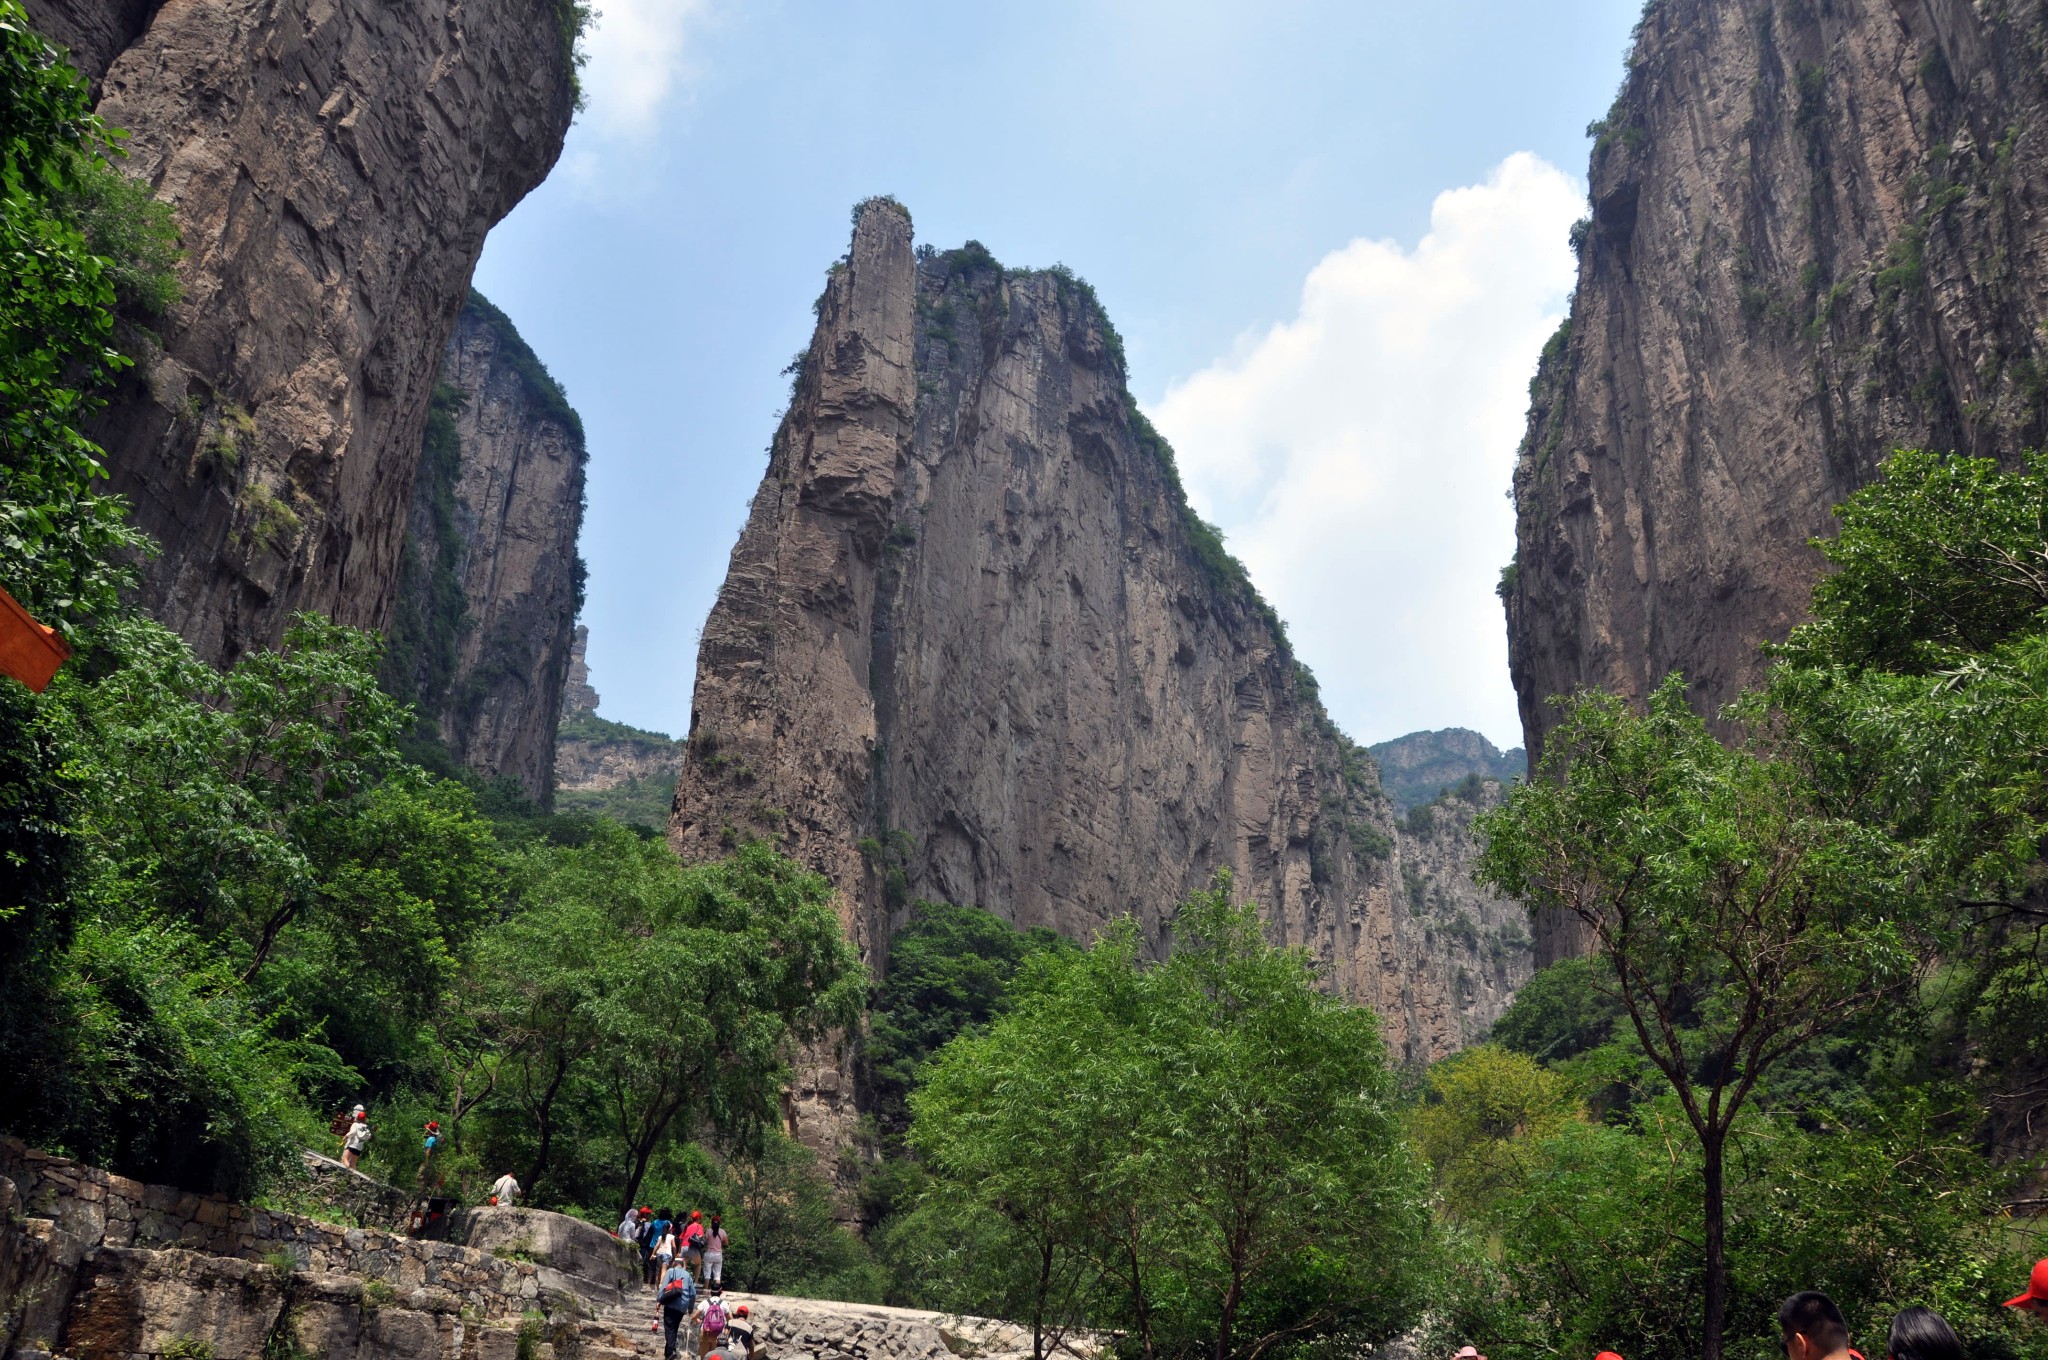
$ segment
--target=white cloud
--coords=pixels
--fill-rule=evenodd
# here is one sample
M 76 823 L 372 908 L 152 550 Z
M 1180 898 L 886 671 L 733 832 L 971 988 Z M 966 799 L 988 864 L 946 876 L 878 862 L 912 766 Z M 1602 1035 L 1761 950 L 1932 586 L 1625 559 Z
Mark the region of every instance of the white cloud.
M 691 33 L 708 8 L 707 0 L 597 0 L 598 15 L 586 32 L 583 45 L 589 59 L 581 75 L 587 106 L 579 121 L 597 137 L 635 139 L 651 135 L 658 127 L 656 115 L 685 75 Z
M 1575 272 L 1567 228 L 1585 209 L 1581 184 L 1533 155 L 1517 152 L 1480 185 L 1445 191 L 1434 201 L 1429 231 L 1411 251 L 1392 241 L 1357 240 L 1325 257 L 1306 277 L 1298 317 L 1241 339 L 1234 353 L 1171 388 L 1152 416 L 1174 445 L 1197 510 L 1218 522 L 1264 592 L 1288 622 L 1299 653 L 1316 671 L 1334 718 L 1358 739 L 1372 742 L 1424 727 L 1474 726 L 1505 747 L 1521 741 L 1495 584 L 1514 547 L 1512 506 L 1505 500 L 1536 355 L 1562 317 Z

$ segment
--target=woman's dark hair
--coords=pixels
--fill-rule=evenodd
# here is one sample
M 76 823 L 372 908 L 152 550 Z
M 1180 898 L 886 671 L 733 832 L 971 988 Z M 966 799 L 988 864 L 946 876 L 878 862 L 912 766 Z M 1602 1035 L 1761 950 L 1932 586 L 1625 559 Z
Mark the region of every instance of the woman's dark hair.
M 1956 1333 L 1941 1315 L 1928 1308 L 1915 1306 L 1905 1309 L 1894 1318 L 1889 1331 L 1887 1353 L 1895 1360 L 1963 1360 L 1963 1347 Z
M 669 1221 L 673 1222 L 673 1213 L 669 1210 L 665 1208 L 659 1211 L 657 1215 L 658 1220 Z

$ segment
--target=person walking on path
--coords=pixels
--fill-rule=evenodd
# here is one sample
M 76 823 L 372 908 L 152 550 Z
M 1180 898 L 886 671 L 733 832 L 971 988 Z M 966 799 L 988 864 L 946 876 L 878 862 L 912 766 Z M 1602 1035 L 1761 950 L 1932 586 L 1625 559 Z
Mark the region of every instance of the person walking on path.
M 660 1276 L 661 1264 L 657 1258 L 656 1252 L 662 1242 L 670 1233 L 673 1225 L 673 1216 L 669 1210 L 661 1209 L 657 1213 L 652 1224 L 646 1230 L 643 1248 L 643 1265 L 645 1282 L 651 1285 L 656 1284 Z
M 664 1273 L 657 1298 L 661 1324 L 665 1330 L 664 1360 L 676 1360 L 678 1348 L 678 1333 L 693 1316 L 696 1302 L 696 1284 L 688 1271 L 679 1265 L 672 1265 Z M 687 1348 L 688 1336 L 685 1332 L 684 1341 Z
M 687 1225 L 681 1229 L 679 1241 L 685 1262 L 701 1280 L 704 1243 L 704 1229 L 701 1210 L 691 1210 Z
M 1779 1311 L 1781 1337 L 1787 1360 L 1863 1360 L 1852 1348 L 1844 1315 L 1830 1297 L 1818 1291 L 1804 1291 L 1786 1298 Z
M 1887 1360 L 1963 1360 L 1964 1352 L 1962 1343 L 1952 1328 L 1940 1314 L 1928 1308 L 1916 1306 L 1901 1311 L 1894 1319 L 1889 1330 L 1886 1351 Z
M 359 1105 L 353 1109 L 350 1127 L 344 1137 L 342 1152 L 342 1164 L 350 1170 L 358 1169 L 361 1157 L 372 1138 L 372 1132 L 363 1106 Z
M 654 1251 L 658 1278 L 664 1278 L 678 1256 L 678 1250 L 675 1231 L 672 1227 L 668 1230 L 662 1233 L 656 1244 Z
M 706 1284 L 722 1285 L 722 1269 L 726 1247 L 729 1241 L 729 1234 L 722 1228 L 722 1216 L 714 1211 L 701 1239 L 702 1249 L 702 1278 Z
M 718 1347 L 720 1339 L 730 1319 L 728 1309 L 719 1286 L 707 1286 L 707 1291 L 700 1301 L 698 1325 L 701 1331 L 699 1356 L 707 1356 Z
M 640 1211 L 638 1207 L 629 1207 L 622 1218 L 615 1235 L 622 1241 L 637 1242 Z
M 491 1187 L 491 1203 L 500 1207 L 513 1207 L 522 1190 L 514 1175 L 509 1171 L 496 1180 Z
M 751 1360 L 755 1345 L 755 1328 L 748 1305 L 741 1304 L 734 1309 L 725 1329 L 726 1348 L 735 1352 L 743 1360 Z
M 2004 1306 L 2028 1312 L 2038 1319 L 2048 1320 L 2048 1259 L 2042 1259 L 2033 1266 L 2026 1291 L 2019 1296 L 2007 1301 Z

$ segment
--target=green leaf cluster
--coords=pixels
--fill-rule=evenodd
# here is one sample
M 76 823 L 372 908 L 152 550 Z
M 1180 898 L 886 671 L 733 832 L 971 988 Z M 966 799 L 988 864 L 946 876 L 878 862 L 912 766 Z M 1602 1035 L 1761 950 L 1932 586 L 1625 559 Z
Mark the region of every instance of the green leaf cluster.
M 1126 1327 L 1134 1352 L 1232 1357 L 1338 1332 L 1372 1342 L 1401 1331 L 1415 1316 L 1425 1222 L 1419 1181 L 1393 1109 L 1393 1083 L 1373 1015 L 1325 995 L 1304 955 L 1267 944 L 1254 911 L 1231 902 L 1227 876 L 1183 905 L 1169 958 L 1148 967 L 1132 923 L 1114 925 L 1089 950 L 1039 953 L 1026 964 L 1011 1008 L 983 1032 L 958 1037 L 941 1052 L 912 1098 L 912 1142 L 938 1180 L 917 1214 L 966 1222 L 960 1266 L 993 1270 L 963 1290 L 1029 1318 L 1041 1354 L 1076 1324 Z

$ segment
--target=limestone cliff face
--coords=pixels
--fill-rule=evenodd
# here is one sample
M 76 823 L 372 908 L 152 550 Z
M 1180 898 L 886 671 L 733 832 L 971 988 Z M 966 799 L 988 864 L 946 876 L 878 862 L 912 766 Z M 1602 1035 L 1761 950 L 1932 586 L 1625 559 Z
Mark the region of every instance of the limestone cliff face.
M 908 216 L 881 202 L 860 214 L 849 257 L 832 271 L 783 426 L 701 643 L 692 726 L 670 834 L 685 857 L 709 857 L 741 837 L 767 835 L 841 887 L 851 935 L 875 962 L 912 899 L 978 904 L 1014 922 L 1083 938 L 1125 912 L 1162 948 L 1173 906 L 1223 865 L 1265 914 L 1274 940 L 1308 946 L 1326 965 L 1335 990 L 1378 1007 L 1396 1056 L 1434 1058 L 1483 1028 L 1526 962 L 1507 959 L 1498 992 L 1467 991 L 1431 900 L 1411 911 L 1403 876 L 1433 872 L 1428 854 L 1399 839 L 1370 758 L 1335 730 L 1270 614 L 1209 530 L 1188 512 L 1168 452 L 1127 396 L 1120 345 L 1086 286 L 1058 272 L 1005 272 L 979 246 L 914 257 Z
M 1709 712 L 1759 673 L 1758 643 L 1781 637 L 1803 614 L 1820 561 L 1807 540 L 1831 531 L 1830 508 L 1867 480 L 1894 446 L 1920 446 L 2007 458 L 2048 436 L 2048 238 L 2040 218 L 2048 182 L 2048 20 L 2036 9 L 1940 0 L 1906 6 L 1869 1 L 1659 0 L 1640 29 L 1628 77 L 1591 159 L 1592 220 L 1583 230 L 1580 281 L 1568 329 L 1545 353 L 1515 480 L 1520 542 L 1505 587 L 1513 669 L 1532 756 L 1554 718 L 1544 699 L 1586 685 L 1639 695 L 1672 669 L 1683 669 Z
M 383 628 L 393 605 L 413 470 L 437 370 L 486 233 L 554 164 L 572 111 L 571 66 L 555 0 L 215 0 L 205 3 L 28 0 L 33 21 L 72 48 L 97 87 L 101 115 L 132 133 L 127 166 L 173 205 L 183 239 L 185 296 L 161 324 L 163 350 L 145 357 L 94 430 L 108 451 L 112 480 L 165 551 L 148 568 L 144 602 L 218 663 L 277 636 L 290 612 L 313 608 L 352 625 Z
M 446 349 L 412 498 L 386 673 L 387 688 L 412 702 L 458 763 L 491 777 L 510 777 L 543 805 L 551 798 L 557 725 L 584 582 L 576 543 L 582 519 L 586 454 L 582 422 L 504 314 L 472 293 Z

